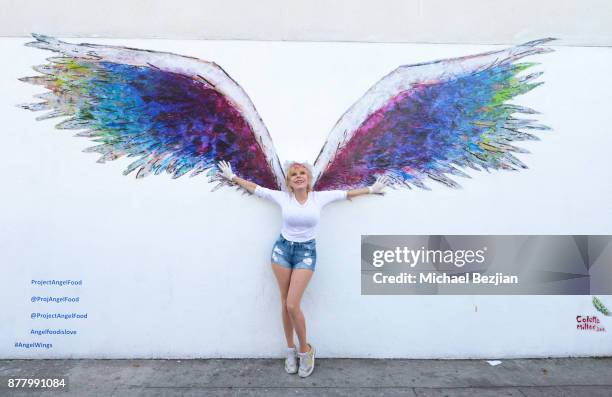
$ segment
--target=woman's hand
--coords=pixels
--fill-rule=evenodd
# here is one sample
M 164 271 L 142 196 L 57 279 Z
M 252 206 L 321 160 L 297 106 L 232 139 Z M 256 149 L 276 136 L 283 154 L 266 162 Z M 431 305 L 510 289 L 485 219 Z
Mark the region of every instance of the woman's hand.
M 369 187 L 365 188 L 356 189 L 348 190 L 347 193 L 347 198 L 350 199 L 361 195 L 370 194 L 377 194 L 384 195 L 384 189 L 391 183 L 390 179 L 386 176 L 381 176 L 377 178 L 375 183 Z
M 369 187 L 368 188 L 370 194 L 384 194 L 384 189 L 389 185 L 390 181 L 388 177 L 384 175 L 378 177 L 375 183 Z
M 228 180 L 229 182 L 234 183 L 245 189 L 250 193 L 254 193 L 257 186 L 256 184 L 247 180 L 241 178 L 233 173 L 230 163 L 226 161 L 220 161 L 217 165 L 220 171 L 220 175 L 224 178 Z
M 221 176 L 225 178 L 231 182 L 234 177 L 236 177 L 236 176 L 233 172 L 231 166 L 228 162 L 224 161 L 220 161 L 219 163 L 218 161 L 218 168 L 219 168 L 221 172 Z

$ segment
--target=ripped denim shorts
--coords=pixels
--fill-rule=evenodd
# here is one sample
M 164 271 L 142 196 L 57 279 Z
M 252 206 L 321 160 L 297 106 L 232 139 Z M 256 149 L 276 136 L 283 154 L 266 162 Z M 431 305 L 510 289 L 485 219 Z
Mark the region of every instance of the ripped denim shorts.
M 316 264 L 316 243 L 315 239 L 303 242 L 294 242 L 287 240 L 281 235 L 274 244 L 271 256 L 271 262 L 292 269 L 306 269 L 314 271 Z

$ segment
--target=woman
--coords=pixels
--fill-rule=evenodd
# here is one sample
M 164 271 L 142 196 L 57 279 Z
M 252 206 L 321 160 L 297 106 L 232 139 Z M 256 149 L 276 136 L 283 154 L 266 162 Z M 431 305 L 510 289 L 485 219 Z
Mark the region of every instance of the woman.
M 326 204 L 339 200 L 348 199 L 369 193 L 382 194 L 387 181 L 384 177 L 379 178 L 371 187 L 344 191 L 340 190 L 312 192 L 312 172 L 306 164 L 291 162 L 286 172 L 286 182 L 289 192 L 278 191 L 261 187 L 234 174 L 229 163 L 220 161 L 219 166 L 222 176 L 232 182 L 236 183 L 251 193 L 274 202 L 281 206 L 283 223 L 280 236 L 274 245 L 271 256 L 271 263 L 280 291 L 282 306 L 282 320 L 288 348 L 285 363 L 285 371 L 292 374 L 298 372 L 300 377 L 308 377 L 314 369 L 315 348 L 307 341 L 305 319 L 300 307 L 301 298 L 313 274 L 316 264 L 316 246 L 315 237 L 321 210 Z M 299 353 L 296 348 L 293 337 L 294 329 L 299 339 Z M 296 364 L 299 356 L 299 372 Z

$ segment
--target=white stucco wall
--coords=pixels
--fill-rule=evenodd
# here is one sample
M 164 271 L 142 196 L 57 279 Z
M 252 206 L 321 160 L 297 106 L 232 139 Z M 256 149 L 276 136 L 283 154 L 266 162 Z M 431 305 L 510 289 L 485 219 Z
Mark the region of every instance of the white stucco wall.
M 0 290 L 0 357 L 44 358 L 57 357 L 279 357 L 284 347 L 277 287 L 268 263 L 269 252 L 280 227 L 280 212 L 271 204 L 227 190 L 213 192 L 203 177 L 172 180 L 168 175 L 138 179 L 121 176 L 128 159 L 97 165 L 97 156 L 80 152 L 92 142 L 52 128 L 58 119 L 36 122 L 33 114 L 13 105 L 30 101 L 42 88 L 19 82 L 16 78 L 35 74 L 29 67 L 42 63 L 50 53 L 22 46 L 24 39 L 0 39 L 0 50 L 7 62 L 0 65 L 2 138 L 0 168 L 3 184 L 0 212 L 0 258 L 3 286 Z M 593 333 L 576 330 L 576 315 L 597 315 L 588 296 L 360 296 L 360 234 L 612 234 L 612 184 L 609 177 L 612 117 L 609 112 L 612 52 L 606 48 L 559 48 L 553 53 L 531 58 L 539 62 L 545 84 L 516 101 L 543 112 L 537 117 L 555 130 L 539 134 L 542 141 L 519 144 L 533 153 L 517 156 L 531 168 L 521 172 L 470 172 L 474 179 L 460 179 L 463 189 L 456 191 L 432 184 L 433 191 L 392 191 L 384 197 L 365 197 L 331 205 L 324 212 L 318 243 L 318 269 L 302 301 L 311 339 L 322 357 L 501 358 L 612 354 L 612 320 L 602 317 L 608 332 Z M 376 81 L 398 65 L 476 53 L 498 46 L 138 40 L 91 40 L 87 41 L 175 52 L 210 60 L 222 66 L 248 93 L 270 131 L 282 161 L 286 159 L 314 159 L 336 119 Z M 30 312 L 57 309 L 89 313 L 87 320 L 31 320 Z M 31 279 L 83 279 L 82 288 L 31 287 Z M 29 301 L 34 294 L 63 295 L 80 296 L 80 304 L 42 304 Z M 29 334 L 31 328 L 77 328 L 78 335 L 37 337 Z M 51 349 L 17 349 L 14 342 L 44 341 L 54 343 Z
M 262 0 L 258 1 L 238 0 L 227 1 L 211 0 L 158 0 L 136 1 L 108 0 L 103 2 L 87 0 L 58 0 L 51 2 L 42 2 L 35 0 L 1 0 L 3 15 L 0 27 L 0 36 L 25 36 L 32 32 L 39 32 L 57 36 L 199 39 L 404 42 L 484 44 L 515 43 L 527 41 L 535 37 L 558 37 L 564 40 L 557 45 L 612 46 L 612 3 L 607 0 L 538 0 L 516 0 L 509 2 L 493 2 L 486 0 L 387 0 L 383 1 L 369 0 Z

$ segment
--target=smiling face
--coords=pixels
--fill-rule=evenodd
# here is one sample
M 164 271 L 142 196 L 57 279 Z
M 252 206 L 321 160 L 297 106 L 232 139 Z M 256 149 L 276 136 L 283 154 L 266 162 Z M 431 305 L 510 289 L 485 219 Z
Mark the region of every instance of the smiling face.
M 287 185 L 291 191 L 295 191 L 297 189 L 306 189 L 306 191 L 310 191 L 311 189 L 310 183 L 312 179 L 310 172 L 306 167 L 299 163 L 293 163 L 289 168 L 287 172 Z

